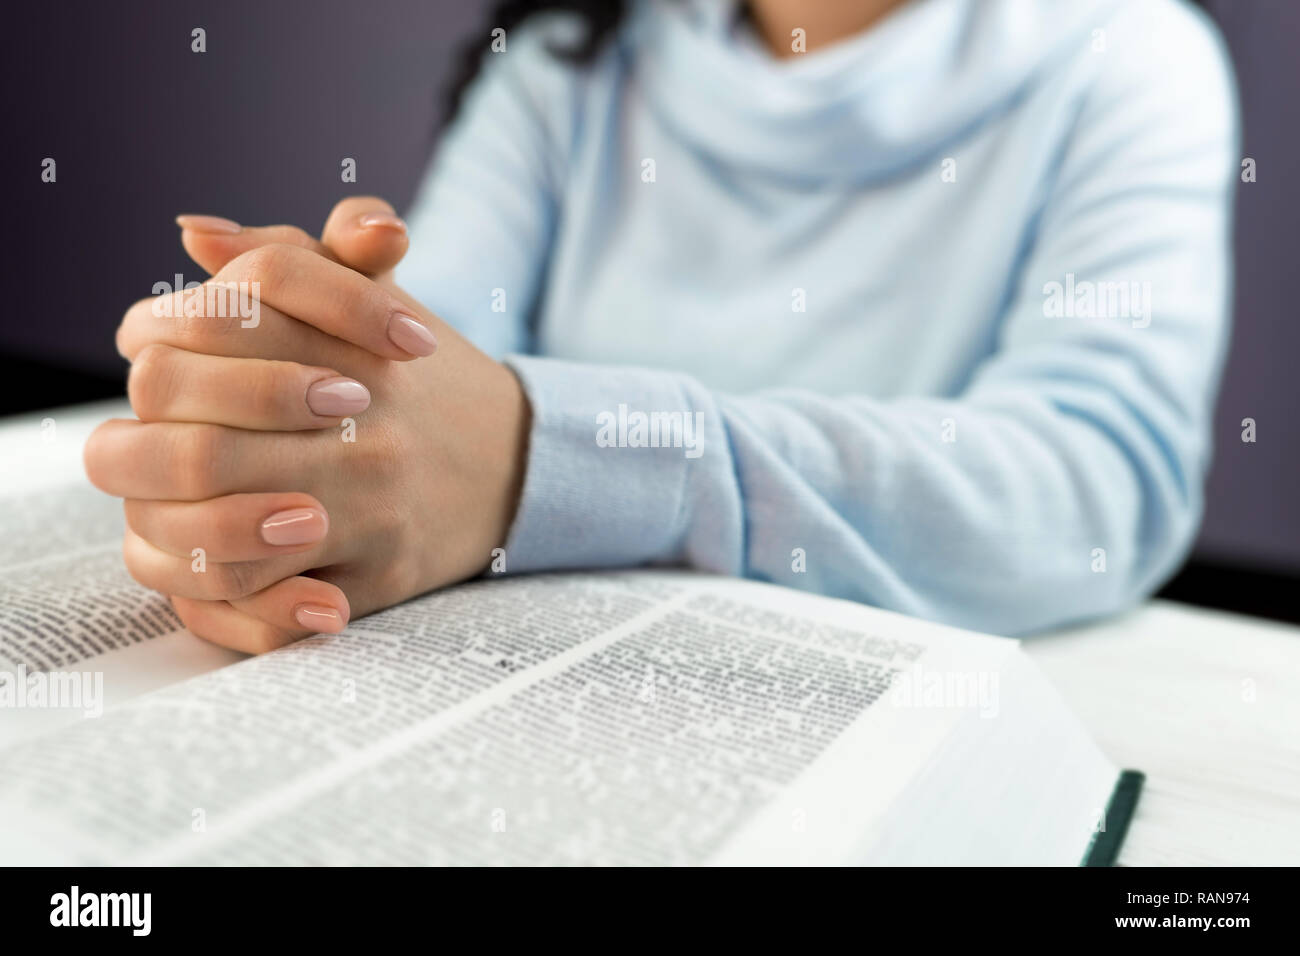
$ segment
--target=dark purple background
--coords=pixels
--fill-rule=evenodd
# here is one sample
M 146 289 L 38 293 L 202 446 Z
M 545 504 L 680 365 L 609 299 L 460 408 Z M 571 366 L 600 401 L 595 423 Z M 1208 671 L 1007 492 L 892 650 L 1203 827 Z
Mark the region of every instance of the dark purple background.
M 0 413 L 97 397 L 118 388 L 124 371 L 111 340 L 123 308 L 175 273 L 201 278 L 179 247 L 172 217 L 180 211 L 220 214 L 248 223 L 289 222 L 317 230 L 335 201 L 348 193 L 380 193 L 401 208 L 409 201 L 433 145 L 442 86 L 456 50 L 468 33 L 486 26 L 483 3 L 436 0 L 231 2 L 153 0 L 129 3 L 61 3 L 8 9 L 4 45 L 6 229 L 7 310 L 0 328 L 0 348 L 16 368 L 0 401 Z M 1295 320 L 1296 226 L 1300 213 L 1300 3 L 1295 0 L 1206 0 L 1227 33 L 1237 65 L 1244 109 L 1244 155 L 1257 159 L 1258 183 L 1239 186 L 1236 328 L 1216 425 L 1216 457 L 1199 554 L 1203 560 L 1300 573 L 1300 388 L 1300 329 Z M 341 185 L 338 166 L 345 155 L 358 161 L 358 183 Z M 58 161 L 58 184 L 40 183 L 40 161 L 49 155 Z M 1258 442 L 1244 445 L 1239 438 L 1242 417 L 1257 419 Z M 190 52 L 190 30 L 207 29 L 207 53 Z M 34 371 L 40 374 L 21 388 L 13 383 Z

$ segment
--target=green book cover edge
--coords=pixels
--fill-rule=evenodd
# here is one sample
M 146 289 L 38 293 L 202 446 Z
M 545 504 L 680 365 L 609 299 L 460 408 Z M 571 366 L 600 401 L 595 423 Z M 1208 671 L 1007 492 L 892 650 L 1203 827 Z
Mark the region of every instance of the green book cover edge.
M 1120 774 L 1107 806 L 1103 820 L 1103 828 L 1093 835 L 1081 864 L 1085 867 L 1109 867 L 1114 865 L 1132 819 L 1146 776 L 1138 770 L 1124 769 Z

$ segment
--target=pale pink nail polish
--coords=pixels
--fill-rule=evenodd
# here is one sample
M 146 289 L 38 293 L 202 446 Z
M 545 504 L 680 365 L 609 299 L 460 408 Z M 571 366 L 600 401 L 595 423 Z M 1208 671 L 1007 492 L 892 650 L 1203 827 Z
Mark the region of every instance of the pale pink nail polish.
M 306 399 L 307 405 L 314 414 L 322 416 L 333 417 L 353 415 L 365 410 L 370 404 L 370 394 L 364 385 L 354 380 L 344 377 L 334 377 L 315 382 L 308 389 Z
M 387 328 L 389 338 L 396 346 L 413 355 L 420 357 L 432 354 L 437 349 L 437 342 L 432 332 L 425 326 L 411 316 L 398 312 L 390 318 Z
M 293 546 L 314 543 L 323 539 L 328 531 L 328 518 L 324 511 L 314 508 L 298 508 L 278 512 L 265 519 L 260 526 L 261 536 L 266 543 L 276 546 Z
M 204 215 L 185 214 L 176 217 L 176 223 L 183 229 L 205 234 L 220 234 L 231 235 L 240 233 L 243 229 L 240 224 L 231 220 L 219 217 Z
M 406 223 L 399 217 L 390 213 L 377 212 L 379 213 L 368 213 L 361 216 L 358 221 L 363 228 L 380 227 L 393 229 L 404 233 L 408 230 Z
M 316 632 L 337 633 L 345 627 L 342 616 L 338 610 L 331 607 L 305 604 L 297 607 L 294 612 L 294 617 L 298 624 L 305 629 Z

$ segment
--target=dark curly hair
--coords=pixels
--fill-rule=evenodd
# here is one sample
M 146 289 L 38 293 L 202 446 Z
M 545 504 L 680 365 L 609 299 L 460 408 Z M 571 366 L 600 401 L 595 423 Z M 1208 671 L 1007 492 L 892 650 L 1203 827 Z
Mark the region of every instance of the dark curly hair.
M 620 24 L 626 12 L 626 0 L 503 0 L 492 7 L 483 29 L 460 52 L 445 96 L 443 122 L 450 123 L 457 114 L 465 91 L 479 71 L 484 55 L 490 47 L 492 29 L 501 28 L 508 33 L 532 15 L 545 11 L 564 11 L 576 14 L 584 23 L 586 35 L 573 47 L 550 49 L 552 54 L 566 61 L 581 65 L 589 64 Z

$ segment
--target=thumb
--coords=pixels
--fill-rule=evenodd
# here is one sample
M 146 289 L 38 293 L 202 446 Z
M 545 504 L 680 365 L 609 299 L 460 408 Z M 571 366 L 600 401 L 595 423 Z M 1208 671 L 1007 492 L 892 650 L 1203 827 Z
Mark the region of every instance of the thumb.
M 290 244 L 308 249 L 334 261 L 339 261 L 328 247 L 297 227 L 282 225 L 262 227 L 244 227 L 230 220 L 206 215 L 181 215 L 175 220 L 182 229 L 181 243 L 192 259 L 210 274 L 215 274 L 229 262 L 243 253 L 261 246 L 274 243 Z
M 321 240 L 341 263 L 357 271 L 379 278 L 391 271 L 404 256 L 409 246 L 406 224 L 397 216 L 389 203 L 376 197 L 349 197 L 336 204 L 325 224 Z

